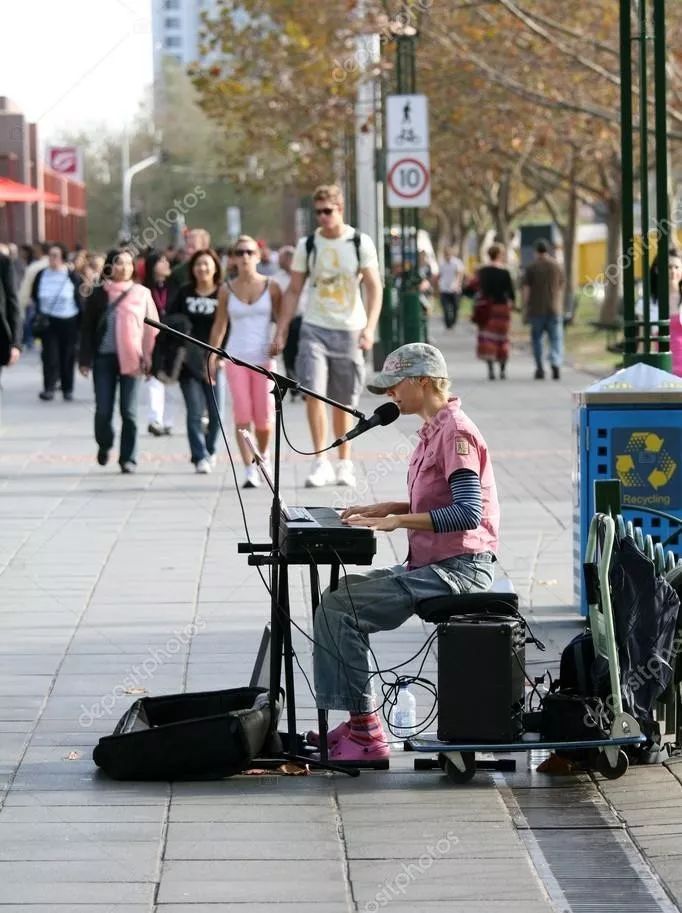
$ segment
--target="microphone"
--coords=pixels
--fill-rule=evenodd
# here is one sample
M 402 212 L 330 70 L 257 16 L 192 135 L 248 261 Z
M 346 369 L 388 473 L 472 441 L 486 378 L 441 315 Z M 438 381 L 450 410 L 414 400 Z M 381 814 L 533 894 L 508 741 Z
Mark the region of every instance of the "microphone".
M 392 423 L 400 416 L 400 408 L 393 402 L 387 402 L 378 407 L 370 418 L 361 420 L 356 427 L 352 429 L 333 443 L 332 447 L 338 446 L 377 426 L 384 426 Z

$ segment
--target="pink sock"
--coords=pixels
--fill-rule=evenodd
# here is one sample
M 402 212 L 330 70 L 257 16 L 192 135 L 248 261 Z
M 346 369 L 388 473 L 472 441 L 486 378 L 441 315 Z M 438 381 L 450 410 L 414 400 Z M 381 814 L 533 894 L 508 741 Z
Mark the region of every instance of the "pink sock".
M 383 729 L 378 712 L 376 711 L 370 713 L 360 714 L 351 713 L 350 718 L 350 736 L 354 741 L 365 744 L 383 738 Z

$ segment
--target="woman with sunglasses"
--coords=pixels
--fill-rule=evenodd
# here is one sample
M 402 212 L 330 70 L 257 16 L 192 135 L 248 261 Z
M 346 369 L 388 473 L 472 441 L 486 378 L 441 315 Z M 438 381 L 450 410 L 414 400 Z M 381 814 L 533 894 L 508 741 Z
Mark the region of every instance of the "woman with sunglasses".
M 188 344 L 179 380 L 187 411 L 187 431 L 192 461 L 198 474 L 209 474 L 216 463 L 216 444 L 220 426 L 220 416 L 222 412 L 223 388 L 220 383 L 212 384 L 207 376 L 205 353 L 199 347 Z M 191 326 L 190 335 L 203 342 L 212 341 L 221 279 L 221 264 L 217 255 L 212 249 L 201 249 L 194 252 L 187 265 L 191 281 L 182 286 L 168 307 L 167 315 L 181 314 L 187 317 Z M 208 412 L 208 427 L 204 430 L 202 418 Z
M 281 350 L 272 342 L 273 321 L 278 317 L 282 294 L 276 283 L 258 273 L 257 269 L 260 258 L 260 250 L 255 240 L 246 234 L 238 238 L 233 251 L 237 261 L 238 275 L 222 289 L 216 317 L 211 335 L 211 345 L 219 346 L 230 328 L 229 353 L 242 360 L 275 370 L 274 356 Z M 232 398 L 237 443 L 245 466 L 244 488 L 258 487 L 260 479 L 240 430 L 254 430 L 259 451 L 267 462 L 274 410 L 274 401 L 271 393 L 272 383 L 267 376 L 258 374 L 247 368 L 226 362 L 226 374 Z M 212 370 L 214 374 L 216 369 L 213 363 Z

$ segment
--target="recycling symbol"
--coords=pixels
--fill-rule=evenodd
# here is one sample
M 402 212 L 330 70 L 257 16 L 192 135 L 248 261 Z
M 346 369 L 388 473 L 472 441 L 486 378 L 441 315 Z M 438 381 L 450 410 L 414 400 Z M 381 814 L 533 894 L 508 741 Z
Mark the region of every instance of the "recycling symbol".
M 664 447 L 664 439 L 654 432 L 632 432 L 623 453 L 616 456 L 616 472 L 624 488 L 643 487 L 648 484 L 656 491 L 668 484 L 677 469 L 677 464 Z

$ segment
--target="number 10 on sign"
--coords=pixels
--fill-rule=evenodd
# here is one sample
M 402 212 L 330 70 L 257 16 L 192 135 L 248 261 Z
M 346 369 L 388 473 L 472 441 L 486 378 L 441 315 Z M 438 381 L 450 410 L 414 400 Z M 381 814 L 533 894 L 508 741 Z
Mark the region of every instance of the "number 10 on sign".
M 429 206 L 431 201 L 429 152 L 424 150 L 416 152 L 388 152 L 387 157 L 387 203 L 390 208 L 419 208 Z

